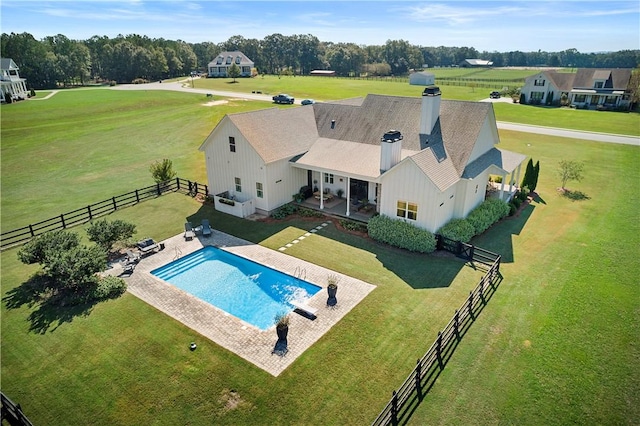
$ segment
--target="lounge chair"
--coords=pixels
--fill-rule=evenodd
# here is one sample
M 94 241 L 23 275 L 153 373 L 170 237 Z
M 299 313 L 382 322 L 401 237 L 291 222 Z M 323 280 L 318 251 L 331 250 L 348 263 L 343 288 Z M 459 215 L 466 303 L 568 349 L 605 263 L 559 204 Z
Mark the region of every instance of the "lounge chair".
M 134 253 L 132 250 L 128 250 L 125 252 L 126 258 L 120 263 L 122 263 L 123 271 L 124 272 L 132 273 L 135 267 L 140 260 L 140 256 L 138 253 Z
M 203 219 L 202 222 L 201 227 L 202 231 L 202 235 L 205 237 L 212 235 L 212 230 L 210 226 L 209 221 L 208 219 Z
M 185 229 L 184 238 L 187 240 L 191 240 L 194 238 L 195 234 L 194 230 L 192 226 L 191 222 L 186 222 L 185 225 Z

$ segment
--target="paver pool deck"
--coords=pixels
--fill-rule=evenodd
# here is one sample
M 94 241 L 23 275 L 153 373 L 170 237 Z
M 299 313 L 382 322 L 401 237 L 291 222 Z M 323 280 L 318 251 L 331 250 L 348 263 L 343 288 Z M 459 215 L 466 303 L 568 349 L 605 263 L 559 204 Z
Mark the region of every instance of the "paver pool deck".
M 296 258 L 279 251 L 275 251 L 213 229 L 212 235 L 208 237 L 197 236 L 192 240 L 186 241 L 181 233 L 162 242 L 165 248 L 141 259 L 131 274 L 124 273 L 121 264 L 114 263 L 108 273 L 121 276 L 127 283 L 129 292 L 207 338 L 273 375 L 277 376 L 289 366 L 373 290 L 375 286 Z M 327 306 L 327 290 L 322 290 L 308 300 L 306 305 L 318 309 L 315 319 L 310 319 L 295 312 L 291 313 L 286 353 L 276 349 L 277 337 L 274 326 L 267 330 L 261 330 L 186 292 L 154 276 L 150 272 L 155 269 L 202 248 L 209 244 L 293 276 L 297 276 L 324 289 L 327 285 L 327 277 L 332 274 L 340 278 L 336 306 Z M 313 233 L 306 238 L 313 238 Z

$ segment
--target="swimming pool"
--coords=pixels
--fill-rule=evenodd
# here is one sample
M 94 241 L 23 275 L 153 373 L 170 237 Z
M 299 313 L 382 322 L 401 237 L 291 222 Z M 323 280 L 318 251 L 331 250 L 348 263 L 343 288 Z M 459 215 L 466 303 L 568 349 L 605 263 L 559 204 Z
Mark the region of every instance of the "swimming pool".
M 212 246 L 208 246 L 152 271 L 151 274 L 191 294 L 264 331 L 274 324 L 274 318 L 277 314 L 292 311 L 294 307 L 288 302 L 305 300 L 320 291 L 320 287 Z

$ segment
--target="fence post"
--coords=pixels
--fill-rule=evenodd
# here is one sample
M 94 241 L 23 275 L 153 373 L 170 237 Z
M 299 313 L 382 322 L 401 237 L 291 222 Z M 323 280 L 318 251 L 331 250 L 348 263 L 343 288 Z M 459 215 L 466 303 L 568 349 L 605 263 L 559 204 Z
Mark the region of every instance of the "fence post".
M 398 424 L 398 417 L 397 419 L 398 411 L 398 400 L 397 395 L 395 390 L 394 389 L 392 396 L 391 417 L 391 419 L 392 425 L 397 426 Z
M 161 194 L 161 188 L 160 183 L 157 183 L 156 186 L 157 195 L 160 196 Z
M 208 187 L 205 183 L 204 188 L 204 195 L 207 196 L 209 195 L 208 188 Z
M 89 221 L 92 220 L 92 216 L 91 207 L 90 205 L 87 206 Z
M 66 225 L 64 219 L 64 214 L 61 214 L 60 217 L 60 219 L 62 226 L 63 229 L 66 229 Z
M 139 191 L 137 188 L 135 191 L 136 201 L 136 203 L 139 203 L 140 201 L 139 195 Z
M 117 209 L 117 204 L 115 196 L 113 198 L 112 196 L 112 200 L 113 210 L 116 211 Z
M 471 245 L 469 256 L 469 260 L 472 261 L 474 260 L 474 256 L 475 246 L 473 245 Z
M 485 277 L 482 277 L 479 284 L 479 295 L 481 300 L 483 304 L 487 304 L 486 303 L 483 292 L 484 283 Z
M 473 313 L 473 293 L 471 290 L 469 295 L 468 302 L 468 310 L 469 316 L 473 319 L 471 320 L 475 320 Z
M 32 238 L 33 237 L 35 236 L 32 225 L 31 224 L 29 226 L 29 230 Z
M 436 351 L 438 362 L 440 369 L 443 369 L 442 356 L 441 357 L 442 345 L 442 334 L 439 330 L 437 340 Z
M 419 360 L 418 358 L 417 363 L 415 370 L 415 385 L 419 400 L 422 400 L 422 391 L 421 380 L 422 372 L 420 358 Z
M 180 179 L 181 178 L 177 177 L 176 178 L 177 191 L 181 190 L 180 189 Z
M 459 328 L 459 312 L 456 308 L 454 318 L 454 331 L 458 340 L 460 339 Z
M 188 189 L 189 195 L 192 195 L 193 191 L 193 185 L 191 181 L 190 180 L 186 181 L 188 182 Z

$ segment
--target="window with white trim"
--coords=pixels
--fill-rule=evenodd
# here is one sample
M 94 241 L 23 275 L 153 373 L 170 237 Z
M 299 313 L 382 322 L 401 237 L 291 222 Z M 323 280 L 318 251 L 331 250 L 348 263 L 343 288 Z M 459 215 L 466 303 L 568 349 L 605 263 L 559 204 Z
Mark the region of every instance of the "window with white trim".
M 333 174 L 325 173 L 324 176 L 324 182 L 329 184 L 333 184 L 334 182 L 334 176 Z
M 235 191 L 238 192 L 242 192 L 241 178 L 236 177 L 234 178 L 235 182 Z
M 397 216 L 403 218 L 414 220 L 417 220 L 417 213 L 418 209 L 417 204 L 404 201 L 397 201 Z
M 230 152 L 236 152 L 236 150 L 235 137 L 231 136 L 229 136 L 229 144 Z
M 534 86 L 544 86 L 545 84 L 545 80 L 543 79 L 535 79 L 534 82 Z
M 258 198 L 263 198 L 263 187 L 262 183 L 258 182 L 256 182 L 256 194 Z

